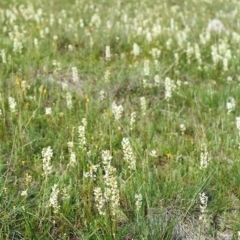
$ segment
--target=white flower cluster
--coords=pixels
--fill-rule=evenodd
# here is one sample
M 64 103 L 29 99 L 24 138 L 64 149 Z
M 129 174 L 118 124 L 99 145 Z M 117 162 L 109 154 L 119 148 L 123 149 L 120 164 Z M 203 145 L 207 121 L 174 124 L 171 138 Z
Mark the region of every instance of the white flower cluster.
M 43 159 L 42 160 L 43 164 L 43 168 L 44 174 L 42 174 L 46 176 L 46 177 L 52 173 L 52 170 L 51 159 L 53 155 L 53 151 L 50 146 L 48 147 L 43 149 L 42 151 L 42 155 Z
M 111 108 L 112 112 L 114 116 L 115 120 L 117 120 L 117 121 L 121 118 L 123 110 L 123 106 L 122 105 L 118 105 L 114 102 L 113 101 Z
M 238 132 L 239 138 L 240 136 L 240 117 L 236 117 L 236 125 Z M 240 148 L 240 141 L 239 143 L 239 150 Z
M 100 16 L 96 13 L 94 13 L 91 18 L 89 25 L 90 26 L 96 26 L 94 27 L 99 28 L 101 24 L 101 20 Z
M 110 69 L 108 66 L 104 74 L 104 79 L 105 83 L 108 83 L 110 79 L 110 73 L 111 75 Z
M 45 114 L 47 115 L 51 115 L 52 114 L 52 110 L 51 107 L 46 107 L 45 110 Z
M 226 106 L 227 112 L 227 114 L 229 114 L 235 110 L 236 104 L 235 99 L 233 97 L 229 97 L 227 100 Z
M 69 166 L 74 167 L 75 167 L 77 163 L 76 156 L 75 152 L 71 152 L 70 155 Z
M 99 165 L 100 164 L 95 164 L 97 165 L 90 165 L 89 167 L 89 171 L 84 173 L 84 177 L 87 178 L 93 178 L 95 181 L 96 177 L 96 173 L 98 169 Z
M 136 170 L 136 160 L 134 155 L 133 152 L 130 142 L 128 138 L 123 138 L 122 140 L 122 144 L 123 152 L 124 158 L 123 156 L 124 161 L 126 161 L 128 165 L 128 168 L 132 170 Z
M 149 53 L 150 53 L 150 54 L 153 58 L 154 59 L 159 58 L 160 54 L 161 54 L 161 50 L 160 50 L 157 48 L 152 48 Z
M 105 204 L 108 204 L 110 211 L 110 213 L 112 217 L 116 215 L 118 209 L 119 203 L 119 190 L 116 177 L 116 170 L 117 169 L 112 166 L 111 165 L 111 161 L 112 157 L 109 151 L 105 150 L 106 151 L 102 151 L 102 160 L 103 164 L 104 172 L 105 173 L 103 177 L 105 188 L 104 186 L 104 190 L 103 194 L 101 188 L 96 188 L 95 187 L 94 192 L 96 207 L 98 210 L 99 214 L 104 215 L 106 214 L 104 207 L 105 207 Z
M 53 208 L 53 212 L 56 213 L 58 212 L 60 207 L 58 203 L 58 199 L 59 189 L 56 187 L 58 187 L 57 184 L 54 184 L 52 188 L 52 190 L 49 201 L 47 205 L 47 207 L 51 207 Z
M 77 82 L 78 82 L 78 71 L 77 67 L 72 67 L 72 79 L 74 83 Z
M 225 41 L 221 41 L 217 44 L 215 44 L 211 46 L 211 54 L 214 67 L 216 67 L 219 62 L 222 61 L 223 70 L 226 71 L 228 70 L 228 64 L 232 57 L 231 48 L 230 50 L 230 45 Z
M 192 47 L 190 42 L 188 42 L 187 45 L 186 53 L 187 59 L 187 64 L 190 64 L 191 62 L 191 56 L 192 56 L 194 52 L 194 48 Z
M 172 89 L 173 91 L 176 87 L 176 86 L 173 81 L 174 80 L 172 80 L 168 77 L 166 77 L 165 82 L 165 98 L 168 102 L 172 96 Z
M 14 53 L 18 53 L 21 54 L 22 53 L 23 45 L 21 41 L 20 41 L 16 38 L 14 38 L 13 43 L 13 51 Z
M 105 49 L 105 57 L 106 61 L 109 61 L 111 58 L 110 46 L 106 46 Z
M 16 111 L 16 106 L 17 104 L 14 98 L 13 97 L 9 97 L 8 100 L 9 106 L 11 113 L 15 113 Z
M 94 193 L 95 205 L 100 215 L 105 215 L 106 213 L 104 208 L 105 204 L 105 200 L 103 196 L 102 191 L 100 187 L 96 187 L 95 189 L 94 187 Z
M 7 63 L 6 58 L 6 53 L 4 49 L 3 48 L 0 52 L 0 55 L 2 59 L 2 63 L 6 64 Z
M 73 105 L 72 104 L 72 96 L 70 92 L 67 92 L 66 95 L 66 101 L 67 107 L 68 109 L 72 109 Z
M 133 130 L 133 126 L 136 120 L 136 112 L 132 112 L 131 114 L 130 123 L 130 130 Z
M 207 222 L 206 221 L 207 208 L 208 198 L 205 193 L 201 193 L 199 194 L 200 200 L 200 213 L 199 220 L 203 222 Z
M 140 54 L 141 49 L 140 48 L 138 45 L 139 44 L 134 43 L 133 46 L 132 52 L 135 57 L 139 56 Z
M 143 70 L 144 76 L 149 76 L 150 72 L 150 66 L 149 68 L 150 62 L 149 60 L 144 60 L 144 69 Z
M 209 154 L 207 150 L 207 146 L 206 144 L 202 144 L 201 146 L 200 161 L 200 169 L 204 169 L 207 168 L 208 165 L 210 160 L 209 158 Z
M 236 126 L 239 132 L 239 136 L 240 134 L 240 117 L 236 117 Z
M 73 142 L 67 142 L 68 150 L 71 154 L 74 144 Z
M 135 201 L 136 209 L 136 210 L 138 213 L 142 205 L 142 195 L 140 194 L 135 194 L 135 199 L 136 203 Z
M 80 149 L 85 150 L 86 150 L 86 139 L 85 132 L 85 128 L 87 124 L 87 122 L 85 118 L 83 118 L 82 121 L 82 125 L 78 126 L 79 140 L 79 145 Z
M 182 135 L 184 135 L 186 130 L 186 128 L 185 124 L 180 124 L 180 131 Z
M 146 114 L 147 107 L 146 102 L 146 98 L 144 97 L 140 97 L 140 102 L 142 114 L 142 116 L 145 116 Z

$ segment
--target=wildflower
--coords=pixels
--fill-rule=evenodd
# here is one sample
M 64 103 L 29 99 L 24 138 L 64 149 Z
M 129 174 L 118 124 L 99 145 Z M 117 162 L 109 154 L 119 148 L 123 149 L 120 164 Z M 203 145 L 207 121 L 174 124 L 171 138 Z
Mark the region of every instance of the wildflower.
M 100 16 L 96 13 L 94 13 L 91 18 L 89 25 L 90 26 L 96 26 L 94 27 L 99 28 L 101 24 L 101 20 Z
M 214 67 L 216 67 L 218 62 L 219 62 L 220 58 L 221 58 L 218 53 L 218 50 L 216 45 L 212 45 L 211 48 L 211 54 L 213 62 Z
M 20 86 L 23 91 L 25 91 L 25 90 L 30 88 L 30 87 L 27 83 L 27 81 L 23 80 L 22 82 L 21 80 Z
M 203 222 L 206 222 L 206 218 L 207 208 L 208 198 L 205 193 L 201 193 L 199 194 L 200 200 L 200 213 L 199 220 Z
M 110 68 L 108 67 L 105 72 L 104 75 L 105 84 L 106 83 L 108 83 L 110 78 Z
M 58 40 L 58 36 L 56 35 L 54 35 L 53 38 L 54 41 L 57 41 Z
M 149 66 L 149 62 L 150 64 L 149 60 L 145 60 L 144 63 L 144 76 L 149 76 L 150 71 Z
M 84 177 L 87 178 L 93 178 L 95 181 L 96 177 L 96 173 L 98 169 L 99 165 L 98 164 L 96 165 L 90 165 L 89 167 L 89 171 L 85 173 L 84 172 Z
M 2 59 L 2 63 L 6 64 L 7 63 L 6 58 L 6 53 L 4 49 L 3 48 L 0 52 L 1 57 Z
M 109 61 L 111 58 L 110 46 L 106 46 L 105 49 L 105 57 L 106 61 Z
M 147 32 L 146 35 L 146 39 L 148 42 L 152 42 L 152 33 L 151 32 Z
M 224 57 L 223 56 L 222 62 L 223 60 L 223 71 L 228 71 L 228 59 Z
M 140 209 L 142 204 L 142 195 L 140 194 L 135 194 L 135 199 L 136 203 L 135 201 L 136 209 L 136 210 L 138 213 Z
M 94 193 L 95 205 L 100 215 L 104 215 L 106 214 L 104 210 L 103 209 L 105 204 L 105 200 L 103 196 L 102 191 L 100 187 L 96 187 L 95 189 L 94 187 Z
M 43 149 L 42 151 L 42 155 L 43 159 L 42 160 L 43 164 L 43 168 L 44 174 L 43 175 L 47 176 L 52 172 L 51 159 L 53 155 L 53 151 L 50 146 L 48 147 Z
M 85 128 L 87 125 L 87 119 L 86 118 L 82 118 L 82 123 Z
M 24 190 L 21 192 L 21 196 L 27 196 L 28 195 L 27 192 L 29 190 Z
M 70 155 L 70 157 L 69 166 L 74 167 L 76 165 L 77 161 L 76 160 L 76 156 L 75 152 L 71 152 Z
M 108 166 L 104 168 L 105 172 L 104 179 L 105 186 L 104 195 L 105 201 L 109 203 L 111 212 L 111 215 L 114 216 L 116 215 L 118 206 L 119 206 L 119 190 L 116 177 L 116 168 L 115 168 L 111 166 Z
M 233 81 L 231 80 L 233 80 L 231 76 L 229 76 L 227 78 L 227 82 L 229 83 Z
M 79 138 L 79 147 L 84 150 L 86 150 L 86 140 L 85 131 L 85 127 L 84 125 L 80 125 L 78 128 Z
M 132 52 L 135 57 L 136 57 L 140 55 L 140 48 L 135 42 L 133 45 L 133 48 Z
M 39 47 L 38 39 L 36 38 L 34 38 L 34 45 L 37 50 Z
M 56 213 L 57 213 L 60 207 L 58 204 L 58 199 L 59 189 L 57 188 L 57 184 L 54 184 L 52 188 L 52 190 L 49 201 L 47 205 L 48 207 L 52 207 L 53 208 L 53 212 Z
M 166 48 L 169 50 L 171 50 L 171 46 L 173 41 L 170 37 L 166 42 Z
M 206 144 L 202 144 L 201 146 L 200 161 L 200 169 L 204 169 L 207 168 L 207 167 L 209 163 L 209 159 L 210 161 L 209 156 L 209 154 L 208 153 Z
M 150 52 L 149 52 L 154 59 L 155 59 L 159 57 L 161 53 L 161 52 L 162 51 L 157 48 L 152 48 Z
M 122 105 L 118 105 L 114 102 L 113 101 L 111 108 L 112 112 L 114 116 L 115 120 L 117 120 L 117 121 L 121 118 L 123 110 L 123 106 Z
M 165 98 L 168 102 L 169 100 L 172 96 L 172 90 L 176 87 L 172 80 L 168 77 L 166 77 L 165 82 Z
M 67 92 L 66 95 L 66 99 L 67 107 L 68 109 L 72 109 L 72 97 L 71 93 Z
M 236 126 L 240 134 L 240 117 L 236 117 Z
M 123 156 L 124 154 L 123 160 L 127 162 L 128 166 L 129 169 L 134 170 L 136 169 L 136 160 L 132 150 L 132 148 L 130 144 L 130 142 L 128 138 L 123 138 L 122 140 Z
M 146 114 L 147 105 L 146 107 L 146 101 L 145 97 L 140 97 L 140 102 L 142 114 L 142 116 L 145 116 Z
M 227 114 L 229 114 L 234 111 L 236 106 L 235 99 L 233 97 L 229 97 L 227 100 L 226 106 L 227 110 Z
M 73 51 L 74 50 L 73 45 L 69 44 L 68 46 L 68 50 L 71 51 Z
M 13 97 L 9 97 L 8 100 L 9 106 L 11 113 L 15 113 L 16 111 L 16 106 L 17 104 L 14 98 Z
M 62 190 L 62 200 L 64 201 L 70 198 L 69 194 L 67 193 L 67 189 L 65 186 Z
M 111 161 L 112 157 L 108 149 L 104 151 L 102 151 L 102 159 L 105 175 L 104 173 L 103 179 L 105 184 L 104 195 L 105 202 L 108 203 L 111 211 L 111 216 L 115 216 L 119 205 L 119 190 L 116 177 L 116 168 L 115 168 L 111 166 Z
M 78 80 L 78 69 L 76 67 L 72 67 L 72 78 L 73 82 L 77 82 Z
M 179 57 L 178 53 L 174 53 L 175 64 L 178 65 L 179 61 Z
M 84 22 L 82 18 L 79 19 L 79 24 L 82 29 L 84 26 Z
M 135 122 L 136 116 L 136 112 L 132 112 L 131 114 L 130 123 L 130 130 L 133 130 L 133 125 Z
M 52 110 L 51 107 L 47 107 L 46 109 L 45 107 L 45 114 L 47 115 L 51 115 L 52 114 Z
M 21 42 L 16 38 L 14 38 L 13 47 L 13 51 L 14 53 L 18 53 L 21 54 L 22 52 L 23 47 L 22 42 Z
M 68 150 L 71 154 L 74 144 L 73 142 L 69 142 L 67 143 L 68 149 Z
M 190 43 L 188 41 L 187 46 L 186 54 L 187 56 L 187 63 L 190 64 L 191 62 L 191 57 L 194 52 L 194 50 Z
M 186 127 L 185 124 L 180 124 L 180 131 L 183 136 L 185 132 L 186 131 Z
M 155 150 L 153 150 L 148 154 L 152 157 L 157 157 L 157 151 Z
M 104 90 L 101 90 L 99 94 L 100 95 L 100 99 L 102 102 L 105 98 L 106 94 Z
M 171 153 L 167 153 L 166 156 L 168 158 L 169 158 L 173 155 Z
M 101 152 L 101 156 L 103 161 L 103 165 L 105 166 L 109 166 L 111 162 L 112 158 L 111 154 L 110 154 L 109 150 L 104 150 Z
M 25 175 L 25 185 L 28 186 L 32 181 L 32 176 L 27 173 Z

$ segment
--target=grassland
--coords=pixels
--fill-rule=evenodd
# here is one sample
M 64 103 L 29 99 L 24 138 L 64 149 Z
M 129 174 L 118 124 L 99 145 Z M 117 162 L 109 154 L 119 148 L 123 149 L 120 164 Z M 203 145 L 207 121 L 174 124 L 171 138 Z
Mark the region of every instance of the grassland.
M 240 61 L 240 22 L 238 18 L 240 4 L 238 0 L 223 1 L 191 0 L 187 1 L 153 0 L 131 1 L 91 0 L 61 1 L 9 0 L 0 3 L 0 168 L 0 239 L 61 239 L 65 240 L 88 239 L 145 239 L 240 239 L 239 197 L 240 193 Z

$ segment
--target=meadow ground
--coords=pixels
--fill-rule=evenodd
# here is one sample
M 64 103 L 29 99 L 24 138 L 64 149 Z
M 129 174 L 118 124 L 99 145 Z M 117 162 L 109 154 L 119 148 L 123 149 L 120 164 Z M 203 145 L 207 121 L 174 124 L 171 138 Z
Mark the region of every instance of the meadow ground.
M 111 0 L 27 0 L 9 0 L 0 2 L 0 160 L 0 239 L 43 239 L 61 239 L 65 240 L 88 239 L 120 239 L 124 240 L 137 239 L 240 239 L 240 216 L 239 211 L 240 181 L 240 52 L 240 21 L 239 17 L 240 1 L 234 0 L 225 1 L 191 0 L 182 1 L 162 0 L 121 1 Z

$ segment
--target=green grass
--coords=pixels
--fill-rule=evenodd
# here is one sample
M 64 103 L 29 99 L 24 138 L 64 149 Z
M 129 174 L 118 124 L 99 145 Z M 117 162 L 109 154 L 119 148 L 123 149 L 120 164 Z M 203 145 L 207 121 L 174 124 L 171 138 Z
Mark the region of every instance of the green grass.
M 23 1 L 0 2 L 0 21 L 2 27 L 0 33 L 0 141 L 0 205 L 0 239 L 107 239 L 178 239 L 219 239 L 224 233 L 236 240 L 240 230 L 239 199 L 240 194 L 239 133 L 236 124 L 236 117 L 240 116 L 239 105 L 240 87 L 239 76 L 239 26 L 237 16 L 233 11 L 239 7 L 238 1 L 187 1 L 183 2 L 144 0 L 139 2 L 129 1 Z M 227 29 L 221 33 L 206 32 L 209 20 L 219 18 Z M 45 174 L 42 151 L 50 146 L 54 154 L 46 160 L 51 168 L 51 174 Z M 201 211 L 199 193 L 205 193 L 208 198 L 206 206 L 205 222 L 200 221 Z M 201 169 L 202 144 L 206 144 L 209 160 L 206 168 Z M 171 78 L 172 95 L 166 100 L 166 78 Z M 105 202 L 101 210 L 95 195 L 99 187 Z M 228 114 L 226 103 L 231 96 L 237 104 Z M 118 120 L 115 116 L 113 102 L 123 108 Z M 124 153 L 121 141 L 128 137 L 130 144 Z M 218 63 L 213 63 L 213 46 L 218 49 Z M 110 45 L 111 57 L 109 61 L 105 58 L 105 47 Z M 112 158 L 107 164 L 102 155 L 107 149 Z M 73 82 L 72 67 L 78 70 L 78 82 Z M 142 200 L 137 211 L 135 194 L 141 194 Z M 133 44 L 140 46 L 140 54 L 135 56 L 133 52 Z M 16 108 L 10 108 L 9 96 L 16 100 Z M 144 73 L 145 60 L 149 60 L 149 75 Z M 152 49 L 160 50 L 160 55 L 154 58 L 151 53 Z M 22 50 L 14 48 L 14 41 L 22 43 Z M 79 136 L 79 125 L 84 129 L 83 138 Z M 141 107 L 143 96 L 146 102 L 146 110 Z M 228 56 L 228 68 L 224 67 L 223 61 Z M 71 154 L 76 156 L 76 162 L 69 161 Z M 135 121 L 131 123 L 131 115 L 135 111 Z M 51 114 L 46 114 L 46 108 L 51 108 Z M 71 103 L 67 103 L 67 93 L 71 99 Z M 180 124 L 185 125 L 185 131 L 181 130 Z M 53 185 L 57 188 L 54 198 Z M 200 60 L 196 50 L 199 46 Z M 193 53 L 188 53 L 190 45 Z M 155 81 L 157 74 L 160 82 Z M 91 170 L 93 175 L 86 176 Z M 69 142 L 74 144 L 69 149 Z M 150 154 L 155 149 L 156 155 Z

